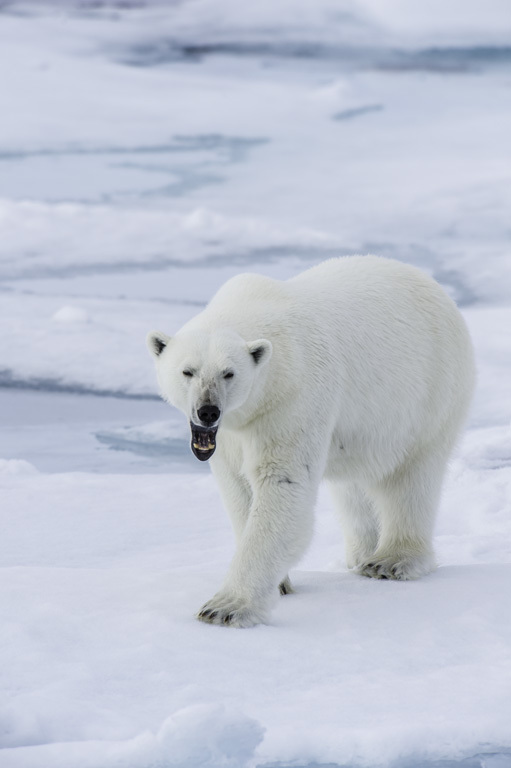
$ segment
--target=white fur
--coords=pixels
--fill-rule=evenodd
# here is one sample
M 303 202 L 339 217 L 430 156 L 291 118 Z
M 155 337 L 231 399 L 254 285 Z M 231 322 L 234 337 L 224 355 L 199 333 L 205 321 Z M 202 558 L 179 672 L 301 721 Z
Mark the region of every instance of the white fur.
M 432 537 L 434 520 L 447 461 L 465 418 L 473 389 L 474 367 L 471 343 L 461 314 L 437 283 L 415 268 L 390 260 L 370 256 L 331 259 L 284 283 L 249 273 L 228 280 L 208 306 L 173 338 L 155 332 L 147 340 L 155 356 L 162 395 L 196 424 L 197 409 L 207 398 L 221 409 L 216 451 L 210 461 L 237 538 L 237 549 L 222 588 L 199 612 L 199 618 L 213 623 L 248 626 L 265 621 L 280 582 L 282 592 L 290 589 L 286 571 L 300 558 L 310 541 L 317 488 L 323 476 L 330 483 L 345 534 L 347 566 L 374 578 L 415 579 L 433 569 Z M 193 371 L 193 377 L 183 375 L 183 370 Z M 258 360 L 250 353 L 259 348 Z M 225 371 L 235 375 L 225 380 Z

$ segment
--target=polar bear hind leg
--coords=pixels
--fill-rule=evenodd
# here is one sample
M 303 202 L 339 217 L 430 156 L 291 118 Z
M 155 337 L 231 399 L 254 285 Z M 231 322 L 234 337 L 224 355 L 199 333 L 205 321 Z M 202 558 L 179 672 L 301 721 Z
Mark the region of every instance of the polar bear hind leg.
M 379 534 L 379 525 L 374 505 L 362 488 L 357 484 L 350 482 L 330 481 L 329 486 L 339 517 L 344 537 L 346 562 L 349 569 L 354 568 L 371 559 L 377 549 Z
M 356 568 L 358 573 L 372 578 L 404 580 L 417 579 L 433 570 L 435 566 L 432 543 L 434 522 L 449 451 L 444 443 L 419 452 L 406 460 L 404 464 L 370 490 L 379 521 L 380 532 L 376 551 Z

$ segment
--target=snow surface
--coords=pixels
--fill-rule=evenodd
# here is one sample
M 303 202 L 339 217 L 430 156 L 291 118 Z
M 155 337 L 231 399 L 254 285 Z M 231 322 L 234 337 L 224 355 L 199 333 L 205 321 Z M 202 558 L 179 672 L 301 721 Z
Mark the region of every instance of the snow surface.
M 33 3 L 0 2 L 0 65 L 6 74 L 0 93 L 0 484 L 2 536 L 0 540 L 0 768 L 234 768 L 324 766 L 415 768 L 509 768 L 511 764 L 511 180 L 511 11 L 507 0 L 405 2 L 401 0 L 298 0 L 145 2 L 54 1 Z M 320 494 L 314 543 L 291 576 L 297 593 L 278 599 L 269 625 L 243 631 L 200 625 L 192 615 L 220 584 L 234 547 L 230 527 L 208 468 L 194 461 L 183 417 L 158 400 L 154 370 L 143 340 L 151 327 L 171 333 L 201 308 L 226 278 L 246 269 L 283 279 L 334 254 L 376 252 L 416 264 L 437 278 L 462 307 L 474 341 L 478 363 L 478 388 L 468 427 L 447 477 L 436 529 L 437 572 L 419 582 L 398 584 L 364 579 L 346 571 L 341 536 L 325 489 Z

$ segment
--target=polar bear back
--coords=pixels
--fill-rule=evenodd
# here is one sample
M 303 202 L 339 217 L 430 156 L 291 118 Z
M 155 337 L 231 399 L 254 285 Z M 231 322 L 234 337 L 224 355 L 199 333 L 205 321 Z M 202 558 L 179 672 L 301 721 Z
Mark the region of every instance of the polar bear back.
M 414 409 L 421 403 L 435 423 L 451 418 L 462 420 L 471 397 L 474 381 L 474 363 L 471 341 L 464 321 L 456 305 L 438 284 L 419 269 L 393 260 L 368 256 L 331 259 L 293 278 L 289 283 L 299 300 L 306 304 L 309 296 L 314 296 L 314 323 L 321 338 L 331 340 L 330 353 L 342 361 L 342 368 L 346 378 L 346 392 L 353 392 L 366 385 L 368 389 L 367 406 L 374 402 L 377 410 L 383 406 L 376 396 L 376 389 L 382 393 L 387 407 L 392 411 L 392 402 L 396 404 L 395 415 L 412 422 L 411 414 L 405 414 L 407 407 Z M 359 394 L 355 394 L 355 401 L 359 403 Z

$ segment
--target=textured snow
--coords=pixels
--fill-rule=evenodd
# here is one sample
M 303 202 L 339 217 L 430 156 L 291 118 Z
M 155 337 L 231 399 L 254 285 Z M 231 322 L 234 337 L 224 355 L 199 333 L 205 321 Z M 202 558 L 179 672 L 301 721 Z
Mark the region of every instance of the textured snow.
M 0 521 L 0 691 L 0 768 L 314 768 L 318 766 L 358 768 L 507 768 L 511 767 L 511 290 L 509 137 L 510 133 L 511 14 L 506 0 L 406 2 L 401 0 L 300 0 L 145 2 L 0 2 L 0 66 L 8 75 L 0 92 Z M 201 625 L 193 614 L 220 584 L 233 551 L 233 536 L 210 471 L 191 456 L 186 420 L 159 400 L 152 362 L 144 345 L 150 328 L 172 333 L 197 312 L 224 281 L 240 271 L 257 271 L 283 279 L 331 255 L 374 252 L 416 264 L 435 276 L 460 305 L 475 343 L 479 385 L 465 434 L 450 465 L 434 537 L 439 569 L 416 583 L 379 582 L 355 576 L 345 568 L 342 537 L 325 488 L 319 495 L 314 541 L 291 577 L 297 592 L 277 600 L 269 625 L 244 631 Z

